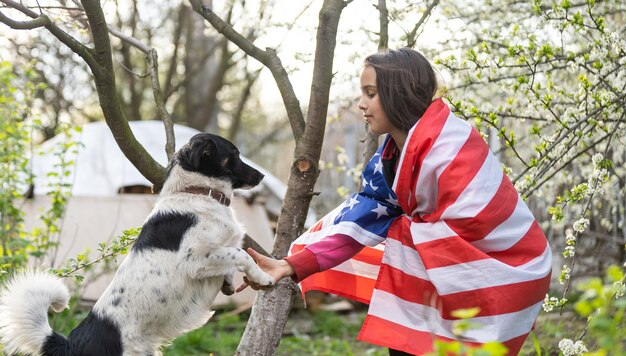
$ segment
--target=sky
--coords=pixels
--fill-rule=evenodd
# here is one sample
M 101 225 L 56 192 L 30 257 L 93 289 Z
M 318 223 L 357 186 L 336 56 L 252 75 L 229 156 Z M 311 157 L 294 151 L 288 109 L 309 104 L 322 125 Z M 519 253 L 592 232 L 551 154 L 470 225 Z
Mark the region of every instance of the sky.
M 267 47 L 278 48 L 278 54 L 283 64 L 290 74 L 291 82 L 301 104 L 307 104 L 309 97 L 316 40 L 315 38 L 318 19 L 318 14 L 322 4 L 321 0 L 308 1 L 276 0 L 272 19 L 272 23 L 296 23 L 288 32 L 284 27 L 267 26 L 267 34 L 254 42 L 256 46 L 263 49 Z M 379 1 L 371 0 L 355 0 L 343 10 L 339 25 L 339 34 L 336 47 L 333 68 L 335 74 L 331 89 L 331 98 L 339 100 L 330 100 L 341 107 L 348 101 L 356 101 L 360 93 L 359 86 L 359 75 L 363 59 L 368 55 L 377 52 L 379 23 L 378 10 L 373 6 Z M 282 108 L 282 101 L 274 80 L 269 70 L 264 70 L 259 81 L 261 97 L 268 110 L 280 112 Z M 417 8 L 405 23 L 391 22 L 389 26 L 390 36 L 390 47 L 401 46 L 402 31 L 400 25 L 410 29 L 421 16 L 421 9 Z M 430 24 L 425 31 L 428 35 L 419 37 L 417 47 L 429 46 L 445 38 L 449 34 Z M 435 12 L 431 19 L 442 16 Z M 331 106 L 330 112 L 338 108 Z

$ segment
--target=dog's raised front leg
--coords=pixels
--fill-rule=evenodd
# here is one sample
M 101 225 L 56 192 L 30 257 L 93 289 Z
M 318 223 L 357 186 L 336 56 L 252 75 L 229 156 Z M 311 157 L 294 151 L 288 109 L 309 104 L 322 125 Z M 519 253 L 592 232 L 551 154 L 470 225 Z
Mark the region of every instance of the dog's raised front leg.
M 275 284 L 275 280 L 269 275 L 260 269 L 250 255 L 240 248 L 232 247 L 217 247 L 201 249 L 197 246 L 190 247 L 180 252 L 178 263 L 179 267 L 185 270 L 190 277 L 196 279 L 207 278 L 217 276 L 225 276 L 232 273 L 236 269 L 245 273 L 250 280 L 262 286 L 270 286 Z

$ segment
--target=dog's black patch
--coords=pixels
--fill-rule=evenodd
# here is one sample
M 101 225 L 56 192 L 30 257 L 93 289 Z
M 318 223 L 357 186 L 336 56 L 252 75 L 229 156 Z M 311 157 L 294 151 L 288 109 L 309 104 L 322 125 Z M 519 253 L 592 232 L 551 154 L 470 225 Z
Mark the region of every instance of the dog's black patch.
M 194 214 L 166 213 L 159 212 L 151 217 L 143 226 L 139 235 L 132 249 L 134 251 L 140 251 L 154 249 L 163 249 L 173 251 L 178 251 L 183 237 L 186 231 L 197 223 L 197 218 Z
M 48 356 L 77 355 L 108 356 L 122 355 L 123 351 L 120 329 L 109 319 L 91 312 L 70 334 L 67 339 L 55 332 L 47 337 L 42 348 L 42 354 Z
M 68 354 L 67 350 L 68 344 L 67 340 L 61 335 L 60 335 L 53 330 L 52 334 L 47 336 L 45 340 L 41 351 L 43 355 L 50 356 L 64 356 Z

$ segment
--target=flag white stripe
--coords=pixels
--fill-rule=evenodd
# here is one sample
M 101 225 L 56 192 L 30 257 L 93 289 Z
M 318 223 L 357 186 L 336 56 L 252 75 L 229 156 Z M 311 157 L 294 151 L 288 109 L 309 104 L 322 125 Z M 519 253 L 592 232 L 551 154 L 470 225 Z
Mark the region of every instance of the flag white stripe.
M 472 245 L 482 251 L 486 252 L 501 251 L 509 249 L 522 239 L 531 227 L 535 220 L 530 211 L 518 194 L 518 200 L 514 211 L 510 217 L 499 225 L 484 238 L 480 240 L 472 242 Z
M 396 240 L 392 239 L 387 239 L 385 253 L 383 256 L 383 263 L 387 264 L 408 274 L 425 280 L 430 280 L 425 267 L 418 253 L 414 248 L 408 247 Z
M 388 239 L 383 262 L 412 276 L 426 280 L 432 281 L 440 295 L 444 295 L 467 291 L 535 280 L 544 277 L 551 269 L 551 252 L 548 245 L 541 255 L 523 265 L 513 267 L 494 259 L 488 259 L 429 269 L 426 269 L 417 250 L 408 247 L 393 239 Z
M 381 266 L 354 260 L 348 260 L 331 269 L 333 270 L 371 279 L 376 280 Z
M 303 244 L 307 245 L 320 240 L 321 239 L 326 236 L 331 236 L 337 234 L 341 234 L 349 236 L 364 245 L 372 247 L 377 245 L 384 241 L 385 237 L 380 236 L 360 227 L 358 224 L 347 221 L 342 221 L 337 224 L 324 227 L 320 230 L 303 234 L 293 244 Z
M 489 153 L 476 175 L 467 186 L 452 205 L 446 208 L 440 219 L 455 219 L 475 217 L 479 213 L 488 205 L 497 192 L 502 182 L 503 171 L 502 168 L 495 158 Z
M 410 227 L 413 243 L 417 244 L 455 236 L 458 235 L 443 221 L 440 220 L 435 222 L 430 223 L 424 222 L 411 222 Z
M 488 259 L 430 269 L 427 272 L 436 287 L 439 294 L 443 295 L 467 291 L 524 282 L 535 280 L 545 277 L 551 270 L 551 252 L 549 246 L 545 246 L 547 247 L 541 255 L 520 266 L 514 267 L 494 259 Z
M 432 333 L 448 338 L 471 342 L 483 343 L 493 341 L 503 342 L 525 334 L 529 332 L 541 307 L 542 302 L 517 312 L 468 319 L 469 322 L 479 324 L 477 328 L 464 331 L 461 337 L 456 336 L 452 333 L 453 321 L 442 318 L 438 310 L 432 307 L 406 301 L 385 291 L 375 290 L 372 299 L 368 313 L 375 316 L 414 330 Z

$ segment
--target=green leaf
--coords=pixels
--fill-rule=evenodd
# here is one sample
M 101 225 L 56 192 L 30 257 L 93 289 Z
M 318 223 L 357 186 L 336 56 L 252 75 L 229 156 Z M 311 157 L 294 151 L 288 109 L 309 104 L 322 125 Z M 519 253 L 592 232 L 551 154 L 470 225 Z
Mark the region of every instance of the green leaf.
M 613 282 L 621 281 L 624 278 L 624 274 L 623 270 L 619 267 L 615 265 L 611 265 L 607 270 L 607 276 L 610 281 Z
M 469 308 L 453 310 L 451 313 L 452 316 L 456 318 L 463 319 L 467 319 L 472 318 L 479 314 L 479 313 L 481 309 L 478 307 L 472 307 L 474 308 Z

